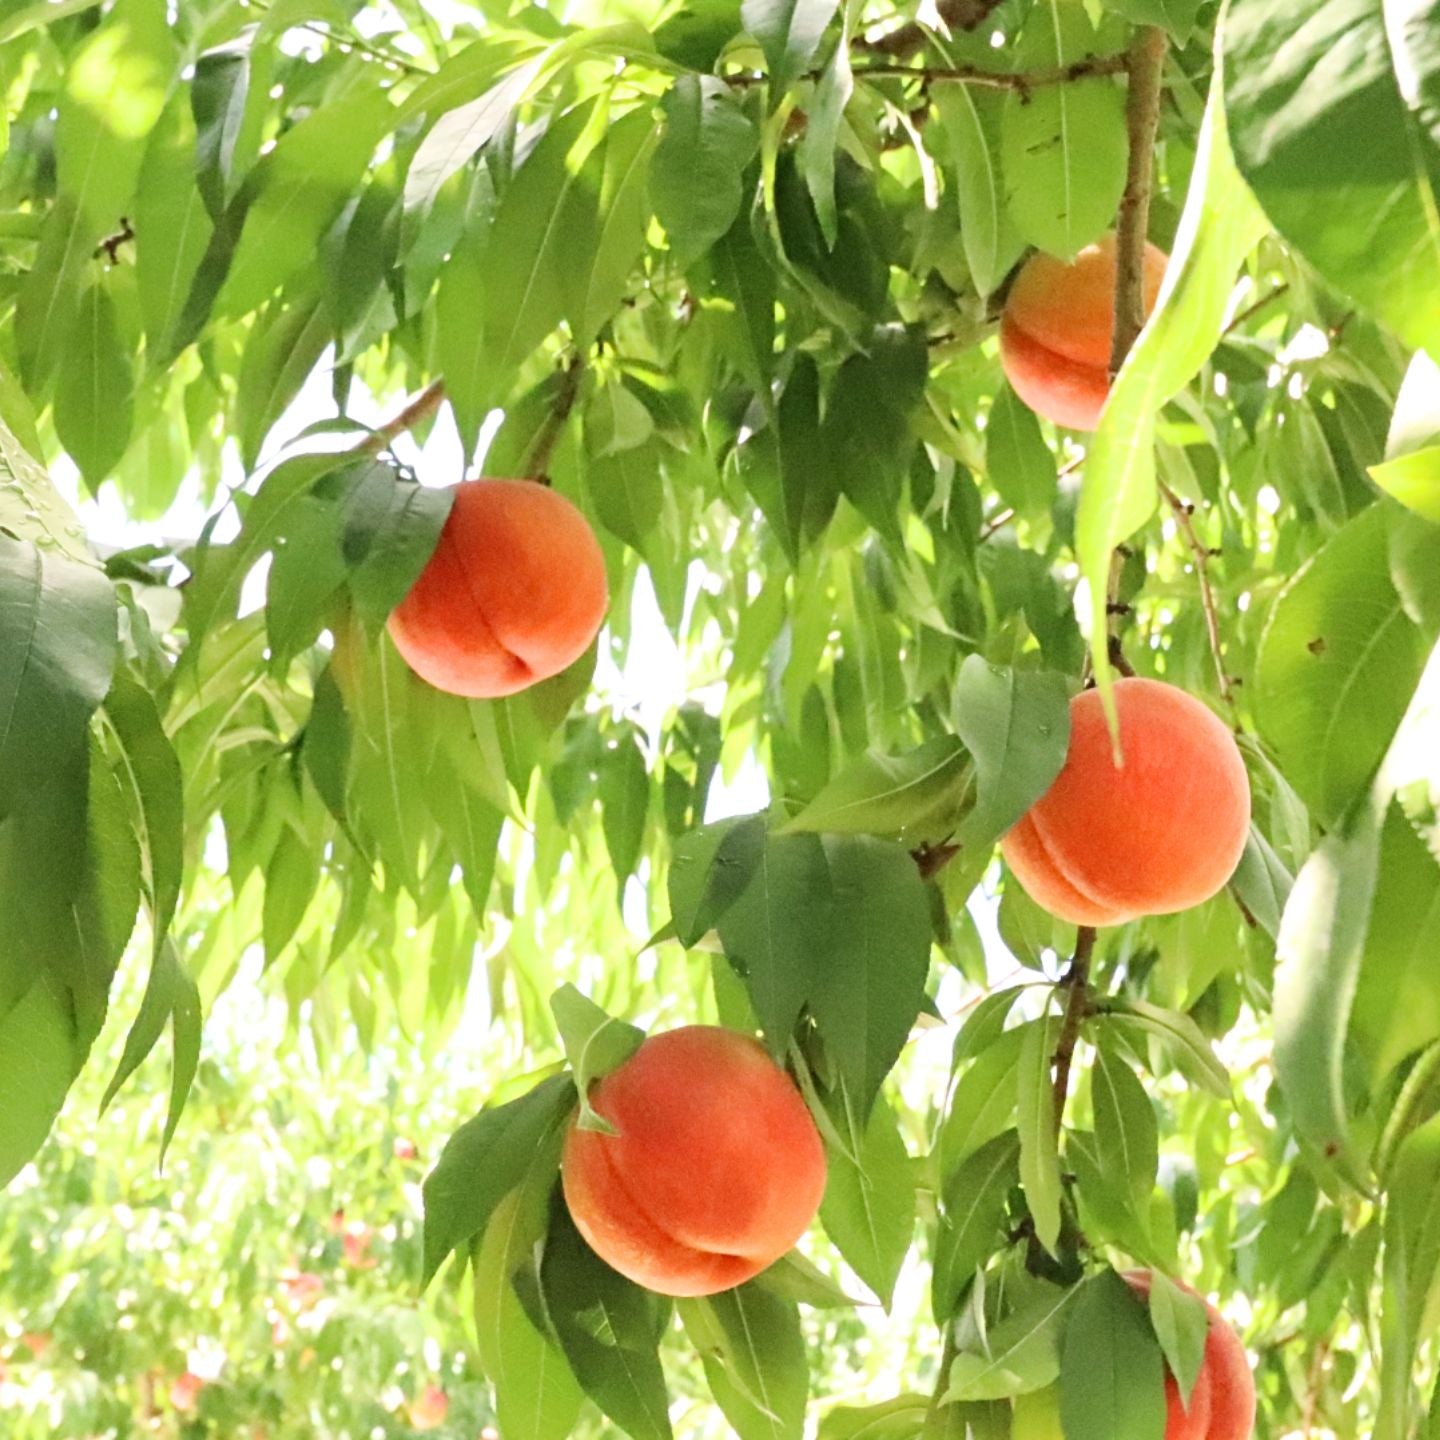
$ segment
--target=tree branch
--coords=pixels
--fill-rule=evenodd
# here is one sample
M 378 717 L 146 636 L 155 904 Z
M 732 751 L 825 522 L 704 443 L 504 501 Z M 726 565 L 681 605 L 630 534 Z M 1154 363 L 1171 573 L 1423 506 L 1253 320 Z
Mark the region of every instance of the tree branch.
M 1129 63 L 1125 55 L 1094 56 L 1059 67 L 1022 72 L 994 72 L 970 66 L 918 66 L 906 64 L 879 63 L 853 67 L 854 77 L 894 77 L 915 79 L 925 86 L 941 81 L 956 81 L 981 87 L 1016 91 L 1024 94 L 1034 88 L 1074 82 L 1085 78 L 1126 73 Z
M 1236 705 L 1231 679 L 1224 665 L 1217 607 L 1208 567 L 1211 552 L 1200 540 L 1195 530 L 1192 517 L 1192 507 L 1179 496 L 1162 480 L 1157 480 L 1159 490 L 1172 511 L 1179 529 L 1191 551 L 1199 585 L 1208 641 L 1216 672 L 1220 695 L 1234 715 Z
M 525 470 L 531 478 L 548 483 L 547 471 L 551 456 L 577 399 L 584 366 L 584 360 L 576 356 L 561 368 L 561 383 L 547 417 L 531 449 L 526 456 Z
M 1290 282 L 1281 282 L 1264 295 L 1236 315 L 1225 328 L 1221 338 L 1226 338 L 1254 316 L 1290 290 Z
M 352 453 L 358 455 L 375 455 L 387 449 L 394 440 L 433 415 L 445 398 L 444 381 L 442 377 L 432 382 L 414 397 L 391 419 L 373 431 L 353 449 Z
M 1077 931 L 1075 951 L 1069 968 L 1062 983 L 1069 990 L 1060 1035 L 1054 1055 L 1054 1071 L 1053 1088 L 1055 1123 L 1058 1130 L 1062 1121 L 1068 1095 L 1070 1073 L 1081 1024 L 1091 1009 L 1090 969 L 1097 930 L 1091 926 L 1081 926 Z
M 852 42 L 852 51 L 886 55 L 901 59 L 909 58 L 924 48 L 930 37 L 929 29 L 918 22 L 910 22 L 872 40 L 861 38 Z M 952 30 L 972 31 L 979 27 L 1000 4 L 1003 0 L 939 0 L 937 7 L 938 13 L 945 26 Z
M 1138 27 L 1128 54 L 1129 85 L 1126 108 L 1129 144 L 1127 178 L 1117 217 L 1115 311 L 1109 369 L 1113 380 L 1145 322 L 1143 263 L 1152 186 L 1154 148 L 1159 116 L 1161 83 L 1167 42 L 1165 31 L 1157 26 Z

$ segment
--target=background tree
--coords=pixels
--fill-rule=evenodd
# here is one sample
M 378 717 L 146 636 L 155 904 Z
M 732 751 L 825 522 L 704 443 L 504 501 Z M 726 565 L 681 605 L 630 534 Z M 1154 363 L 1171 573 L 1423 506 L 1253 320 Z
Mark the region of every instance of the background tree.
M 155 1155 L 194 1143 L 179 1125 L 202 1053 L 202 1018 L 236 980 L 279 998 L 319 1055 L 498 1051 L 493 1086 L 428 1177 L 418 1278 L 473 1276 L 476 1347 L 506 1440 L 610 1422 L 637 1438 L 670 1434 L 669 1396 L 702 1384 L 743 1440 L 797 1435 L 811 1413 L 827 1435 L 1161 1437 L 1166 1369 L 1187 1386 L 1204 1344 L 1204 1307 L 1161 1278 L 1142 1301 L 1114 1276 L 1138 1263 L 1216 1297 L 1255 1358 L 1262 1435 L 1433 1433 L 1440 1179 L 1440 659 L 1440 9 L 1370 0 L 941 0 L 913 16 L 827 0 L 517 6 L 335 0 L 70 0 L 0 5 L 0 307 L 0 1179 L 36 1155 L 103 1028 L 116 975 L 144 977 L 103 1108 L 169 1031 L 171 1099 Z M 810 1250 L 719 1296 L 662 1303 L 597 1262 L 554 1197 L 560 1137 L 584 1090 L 655 1031 L 711 1020 L 756 1032 L 797 1081 L 826 1142 L 829 1179 Z M 1238 738 L 1254 819 L 1228 887 L 1193 908 L 1091 930 L 1042 912 L 997 859 L 996 843 L 1050 787 L 1067 753 L 1070 696 L 1090 679 L 1110 707 L 1116 670 L 1162 679 L 1205 700 Z M 585 512 L 603 549 L 611 608 L 597 645 L 559 674 L 503 699 L 465 700 L 415 678 L 385 628 L 428 562 L 463 475 L 538 477 Z M 1051 411 L 1015 347 L 1069 345 L 1032 302 L 1032 254 L 1067 263 L 1114 230 L 1113 326 L 1063 358 L 1104 409 Z M 835 1351 L 893 1323 L 852 1301 L 922 1279 L 932 1304 L 878 1407 L 837 1405 Z M 1148 324 L 1146 239 L 1171 258 Z M 951 1053 L 948 1080 L 919 1054 L 938 1030 Z M 725 802 L 741 775 L 759 792 L 748 817 Z

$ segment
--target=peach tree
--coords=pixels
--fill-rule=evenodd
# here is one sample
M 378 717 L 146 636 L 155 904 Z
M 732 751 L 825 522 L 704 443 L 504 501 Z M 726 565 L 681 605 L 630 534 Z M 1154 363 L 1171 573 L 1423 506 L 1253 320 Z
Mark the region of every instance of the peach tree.
M 1228 1440 L 1250 1427 L 1211 1360 L 1205 1294 L 1247 1345 L 1260 1434 L 1440 1435 L 1440 651 L 1440 5 L 1431 0 L 879 0 L 586 0 L 546 7 L 497 0 L 6 0 L 0 28 L 0 1183 L 31 1162 L 93 1049 L 120 973 L 147 977 L 106 1103 L 158 1047 L 172 1068 L 165 1146 L 179 1146 L 208 1011 L 231 984 L 263 986 L 316 1045 L 484 1051 L 502 1034 L 519 1063 L 454 1136 L 425 1183 L 422 1282 L 466 1288 L 503 1440 L 549 1440 L 609 1423 L 638 1440 L 672 1435 L 672 1376 L 698 1364 L 722 1420 L 746 1440 L 800 1436 Z M 705 1022 L 756 1035 L 803 1101 L 827 1153 L 818 1220 L 798 1247 L 741 1285 L 676 1301 L 624 1279 L 576 1232 L 558 1181 L 565 1136 L 610 1127 L 597 1098 L 652 1033 Z M 1077 694 L 1118 745 L 1125 687 L 1148 680 L 1189 692 L 1231 747 L 1249 806 L 1213 885 L 1094 917 L 1032 898 L 1013 836 L 1066 771 Z M 440 552 L 458 481 L 487 475 L 543 483 L 581 512 L 603 555 L 610 610 L 582 658 L 513 693 L 478 699 L 430 686 L 402 660 L 386 624 Z M 1151 861 L 1191 875 L 1214 865 L 1222 795 L 1176 751 L 1143 795 L 1117 769 L 1069 819 L 1064 884 L 1133 887 Z M 927 1363 L 859 1396 L 810 1382 L 818 1353 L 912 1324 Z M 1192 816 L 1165 841 L 1151 822 L 1183 801 Z M 545 600 L 513 583 L 506 604 L 526 615 Z M 548 594 L 574 580 L 552 551 Z

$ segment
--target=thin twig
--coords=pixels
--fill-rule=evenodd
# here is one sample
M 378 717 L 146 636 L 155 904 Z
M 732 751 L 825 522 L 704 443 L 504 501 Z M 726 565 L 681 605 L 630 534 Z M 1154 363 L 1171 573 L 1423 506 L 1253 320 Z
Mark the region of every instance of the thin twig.
M 1081 1024 L 1091 1008 L 1090 969 L 1096 938 L 1096 929 L 1092 926 L 1081 926 L 1077 931 L 1076 944 L 1071 963 L 1062 983 L 1067 989 L 1067 1001 L 1054 1057 L 1053 1089 L 1056 1130 L 1062 1122 L 1068 1096 L 1070 1074 Z
M 1255 315 L 1270 305 L 1273 301 L 1287 293 L 1291 288 L 1289 282 L 1282 282 L 1271 289 L 1268 293 L 1251 304 L 1234 317 L 1225 328 L 1221 338 L 1227 337 Z
M 1086 78 L 1126 73 L 1129 59 L 1123 55 L 1090 56 L 1063 66 L 1019 72 L 994 72 L 971 66 L 917 66 L 906 64 L 881 63 L 853 67 L 854 77 L 913 78 L 925 86 L 942 81 L 961 82 L 983 88 L 1010 90 L 1024 93 L 1036 88 L 1075 82 Z
M 852 51 L 887 55 L 904 60 L 924 49 L 930 38 L 930 29 L 918 22 L 910 22 L 874 39 L 859 38 L 852 42 Z M 942 23 L 950 30 L 972 31 L 980 26 L 1003 0 L 939 0 L 937 10 Z
M 1231 680 L 1224 664 L 1217 606 L 1209 572 L 1210 550 L 1202 543 L 1195 530 L 1190 506 L 1162 480 L 1157 481 L 1160 492 L 1171 509 L 1179 529 L 1191 551 L 1198 581 L 1209 646 L 1215 667 L 1220 695 L 1234 716 L 1236 705 Z
M 1159 116 L 1161 83 L 1167 43 L 1166 31 L 1156 26 L 1138 27 L 1128 54 L 1129 83 L 1126 108 L 1129 143 L 1126 186 L 1117 213 L 1115 310 L 1110 363 L 1111 379 L 1118 373 L 1145 321 L 1144 260 L 1152 185 L 1154 149 Z
M 446 396 L 443 377 L 432 382 L 414 397 L 391 419 L 373 431 L 355 446 L 352 453 L 359 455 L 374 455 L 386 450 L 394 440 L 433 415 Z
M 984 543 L 1007 523 L 1015 517 L 1015 511 L 1013 507 L 1006 507 L 990 519 L 982 528 L 978 536 L 978 543 Z

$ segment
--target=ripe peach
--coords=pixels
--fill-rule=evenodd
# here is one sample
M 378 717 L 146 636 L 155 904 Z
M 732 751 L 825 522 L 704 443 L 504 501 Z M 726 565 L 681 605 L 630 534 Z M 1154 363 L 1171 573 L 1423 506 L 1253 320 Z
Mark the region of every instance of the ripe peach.
M 1248 779 L 1236 742 L 1220 720 L 1199 701 L 1173 685 L 1146 678 L 1122 678 L 1114 686 L 1124 764 L 1117 769 L 1099 691 L 1083 691 L 1070 702 L 1071 732 L 1065 765 L 1051 787 L 1004 837 L 1001 850 L 1015 877 L 1037 904 L 1064 921 L 1093 926 L 1119 924 L 1143 915 L 1171 913 L 1198 904 L 1218 892 L 1232 875 L 1246 844 L 1251 810 Z
M 752 1037 L 716 1027 L 692 1025 L 647 1039 L 627 1062 L 594 1085 L 590 1104 L 619 1131 L 614 1136 L 570 1126 L 562 1158 L 564 1196 L 578 1230 L 598 1255 L 618 1272 L 660 1294 L 697 1297 L 729 1289 L 753 1277 L 787 1252 L 813 1220 L 825 1188 L 826 1164 L 819 1133 L 795 1084 Z
M 1251 1440 L 1256 1410 L 1255 1388 L 1248 1359 L 1239 1338 L 1220 1313 L 1206 1301 L 1209 1324 L 1201 1368 L 1187 1405 L 1183 1404 L 1174 1376 L 1167 1370 L 1165 1378 L 1167 1421 L 1164 1440 Z M 1128 1271 L 1123 1277 L 1139 1295 L 1148 1298 L 1151 1282 L 1149 1270 Z M 1198 1293 L 1178 1280 L 1178 1286 L 1193 1295 Z
M 1070 264 L 1040 252 L 1024 264 L 1008 295 L 1003 312 L 1000 337 L 1002 366 L 1014 390 L 1030 408 L 1057 424 L 1084 431 L 1094 430 L 1108 392 L 1115 289 L 1115 237 L 1113 232 L 1083 249 Z M 1147 242 L 1142 261 L 1144 306 L 1147 317 L 1154 306 L 1168 259 L 1165 253 Z
M 484 479 L 460 484 L 434 552 L 414 586 L 390 616 L 387 627 L 400 654 L 418 675 L 441 690 L 475 699 L 510 695 L 563 670 L 585 651 L 601 626 L 608 600 L 604 562 L 595 534 L 581 512 L 567 499 L 537 481 Z

